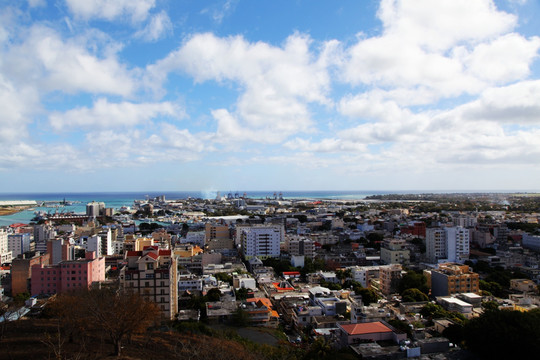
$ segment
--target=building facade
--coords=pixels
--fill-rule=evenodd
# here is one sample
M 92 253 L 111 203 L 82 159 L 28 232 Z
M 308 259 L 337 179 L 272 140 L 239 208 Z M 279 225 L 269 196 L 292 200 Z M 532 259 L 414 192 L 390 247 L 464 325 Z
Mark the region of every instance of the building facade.
M 6 229 L 4 228 L 0 228 L 0 265 L 7 263 L 10 263 L 13 257 L 11 251 L 9 251 L 8 246 L 8 234 Z
M 469 255 L 470 247 L 471 230 L 460 226 L 455 227 L 439 228 L 428 228 L 426 232 L 426 255 L 429 262 L 436 263 L 440 260 L 451 262 L 462 262 L 468 259 Z
M 248 259 L 255 256 L 260 258 L 277 257 L 280 255 L 280 244 L 283 238 L 284 229 L 282 225 L 275 225 L 273 226 L 247 227 L 240 228 L 241 236 L 242 252 L 245 258 Z
M 94 252 L 86 252 L 85 258 L 71 261 L 62 261 L 56 265 L 45 265 L 42 263 L 31 266 L 31 295 L 50 294 L 54 294 L 81 288 L 89 288 L 93 283 L 105 281 L 105 257 L 98 258 Z
M 479 275 L 471 271 L 468 265 L 464 265 L 452 263 L 439 264 L 439 269 L 431 270 L 430 275 L 428 278 L 431 284 L 431 294 L 434 296 L 446 296 L 461 293 L 479 293 Z
M 410 260 L 410 251 L 405 248 L 406 244 L 405 240 L 393 239 L 384 242 L 381 248 L 381 261 L 385 264 L 401 264 L 405 265 L 409 264 Z
M 20 233 L 18 234 L 12 234 L 8 235 L 8 250 L 12 252 L 12 257 L 15 258 L 20 255 L 26 252 L 30 251 L 30 233 Z
M 176 258 L 172 255 L 171 250 L 163 250 L 153 245 L 153 247 L 148 247 L 141 251 L 127 251 L 125 255 L 126 266 L 121 269 L 120 276 L 120 283 L 122 288 L 128 291 L 136 292 L 147 299 L 155 302 L 161 310 L 163 317 L 172 321 L 178 312 L 178 274 Z
M 23 255 L 24 256 L 17 258 L 13 259 L 11 270 L 11 287 L 12 295 L 14 296 L 18 294 L 27 292 L 32 295 L 31 286 L 31 269 L 33 265 L 48 265 L 50 260 L 49 259 L 49 254 L 37 255 L 27 258 Z
M 384 295 L 388 295 L 396 292 L 398 283 L 402 276 L 402 269 L 401 265 L 397 264 L 392 264 L 394 265 L 382 266 L 380 267 L 379 272 L 380 290 Z

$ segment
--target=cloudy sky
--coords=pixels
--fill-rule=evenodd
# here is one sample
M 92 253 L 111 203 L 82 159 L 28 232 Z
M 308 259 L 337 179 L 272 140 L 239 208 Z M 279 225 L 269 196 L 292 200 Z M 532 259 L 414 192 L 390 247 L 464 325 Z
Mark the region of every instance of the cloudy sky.
M 259 1 L 243 0 L 36 0 L 20 1 L 0 0 L 0 192 L 205 190 L 540 190 L 540 2 L 535 0 L 350 0 L 334 1 L 286 0 Z

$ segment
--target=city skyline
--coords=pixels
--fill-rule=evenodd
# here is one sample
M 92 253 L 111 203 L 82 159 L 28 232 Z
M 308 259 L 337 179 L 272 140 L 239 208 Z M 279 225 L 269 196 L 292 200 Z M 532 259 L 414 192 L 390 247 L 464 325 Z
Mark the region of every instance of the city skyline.
M 1 192 L 180 191 L 230 190 L 391 190 L 536 191 L 540 177 L 540 31 L 535 20 L 540 16 L 540 3 L 528 0 L 354 1 L 331 2 L 287 1 L 223 1 L 121 0 L 0 2 L 0 137 Z

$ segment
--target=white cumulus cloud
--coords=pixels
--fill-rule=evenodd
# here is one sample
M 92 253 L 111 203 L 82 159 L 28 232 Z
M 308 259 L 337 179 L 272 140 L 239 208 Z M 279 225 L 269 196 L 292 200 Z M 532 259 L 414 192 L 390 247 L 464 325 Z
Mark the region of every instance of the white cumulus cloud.
M 179 118 L 184 116 L 183 110 L 176 105 L 170 102 L 156 103 L 132 103 L 128 102 L 114 103 L 110 103 L 106 98 L 100 98 L 94 102 L 92 108 L 82 107 L 66 111 L 65 113 L 55 112 L 49 116 L 50 123 L 53 128 L 57 130 L 63 130 L 87 128 L 102 128 L 131 127 L 148 122 L 156 117 Z
M 131 18 L 132 21 L 137 22 L 145 20 L 148 16 L 149 12 L 155 5 L 155 0 L 77 0 L 66 0 L 66 3 L 70 11 L 77 17 L 88 20 L 93 18 L 102 19 L 110 21 L 120 18 L 125 17 Z

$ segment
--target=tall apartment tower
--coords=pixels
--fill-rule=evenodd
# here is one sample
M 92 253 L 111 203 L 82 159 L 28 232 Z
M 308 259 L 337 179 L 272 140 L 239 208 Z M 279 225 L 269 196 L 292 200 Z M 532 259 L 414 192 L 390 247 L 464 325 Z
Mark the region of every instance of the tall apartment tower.
M 444 229 L 438 228 L 427 228 L 426 231 L 426 254 L 428 261 L 432 263 L 436 263 L 438 259 L 446 259 L 446 233 Z
M 435 263 L 441 260 L 452 262 L 462 262 L 469 257 L 471 231 L 467 228 L 456 226 L 457 227 L 439 228 L 429 228 L 426 232 L 426 256 L 430 262 Z
M 469 258 L 470 244 L 470 230 L 466 228 L 460 227 L 452 227 L 450 228 L 446 228 L 447 250 L 447 257 L 448 261 L 453 262 L 458 262 L 462 263 Z
M 2 228 L 0 228 L 0 265 L 6 263 L 10 263 L 12 260 L 12 253 L 9 249 L 8 240 L 8 234 L 6 229 Z
M 277 257 L 280 255 L 280 244 L 283 238 L 284 230 L 282 225 L 272 225 L 270 226 L 243 227 L 239 229 L 242 248 L 242 252 L 245 258 L 249 259 L 255 256 L 260 258 Z
M 26 252 L 30 251 L 30 233 L 21 233 L 19 234 L 12 234 L 8 235 L 8 250 L 12 252 L 12 257 L 15 258 L 20 255 Z
M 147 299 L 155 302 L 161 310 L 165 319 L 172 320 L 178 312 L 178 281 L 177 260 L 170 250 L 166 250 L 160 249 L 156 246 L 150 246 L 141 251 L 127 251 L 125 255 L 126 265 L 120 272 L 120 281 L 121 287 L 128 291 L 136 292 Z

